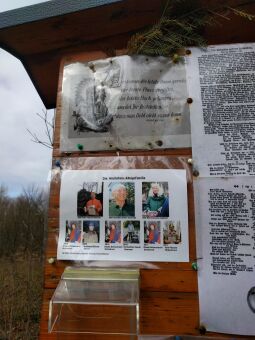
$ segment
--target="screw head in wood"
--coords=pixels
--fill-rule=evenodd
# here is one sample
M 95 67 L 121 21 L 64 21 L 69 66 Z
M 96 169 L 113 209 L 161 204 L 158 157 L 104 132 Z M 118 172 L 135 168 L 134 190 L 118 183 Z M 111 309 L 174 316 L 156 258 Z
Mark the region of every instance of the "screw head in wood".
M 52 258 L 48 258 L 48 263 L 51 264 L 55 263 L 55 258 L 51 257 Z
M 200 334 L 203 335 L 206 333 L 206 327 L 204 325 L 200 325 L 199 330 Z
M 200 176 L 199 175 L 199 171 L 198 170 L 194 170 L 193 172 L 193 176 L 196 177 Z

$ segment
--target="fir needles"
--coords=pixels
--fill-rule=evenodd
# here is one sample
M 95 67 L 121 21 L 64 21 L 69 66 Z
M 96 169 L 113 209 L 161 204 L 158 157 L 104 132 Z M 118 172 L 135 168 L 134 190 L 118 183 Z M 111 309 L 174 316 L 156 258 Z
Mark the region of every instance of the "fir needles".
M 143 54 L 153 56 L 168 56 L 174 54 L 181 48 L 188 46 L 206 46 L 206 41 L 203 36 L 203 27 L 210 25 L 218 25 L 219 23 L 218 19 L 223 18 L 229 21 L 232 13 L 251 21 L 255 19 L 255 16 L 244 11 L 236 7 L 223 6 L 200 6 L 196 0 L 173 0 L 167 2 L 167 3 L 160 19 L 156 24 L 144 31 L 134 34 L 131 38 L 128 44 L 128 54 Z

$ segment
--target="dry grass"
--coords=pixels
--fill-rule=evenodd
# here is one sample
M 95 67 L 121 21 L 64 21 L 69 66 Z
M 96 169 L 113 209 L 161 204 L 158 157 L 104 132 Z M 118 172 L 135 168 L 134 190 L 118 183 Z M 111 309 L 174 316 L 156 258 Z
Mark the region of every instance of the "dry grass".
M 40 257 L 28 255 L 24 256 L 16 255 L 12 257 L 0 258 L 0 295 L 1 299 L 0 304 L 0 340 L 23 340 L 37 339 L 39 331 L 40 310 L 42 294 L 43 270 L 43 266 Z

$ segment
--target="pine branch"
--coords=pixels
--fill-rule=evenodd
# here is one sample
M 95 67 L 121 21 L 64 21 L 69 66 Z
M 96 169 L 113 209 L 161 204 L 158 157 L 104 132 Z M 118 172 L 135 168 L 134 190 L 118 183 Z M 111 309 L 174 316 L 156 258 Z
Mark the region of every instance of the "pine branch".
M 157 23 L 148 29 L 133 35 L 128 43 L 128 54 L 143 54 L 153 56 L 160 55 L 167 56 L 177 52 L 178 49 L 191 45 L 198 46 L 206 46 L 206 42 L 201 32 L 202 28 L 206 26 L 219 25 L 219 21 L 216 19 L 223 19 L 227 21 L 231 20 L 230 14 L 232 13 L 250 21 L 255 20 L 255 16 L 236 8 L 243 6 L 240 4 L 235 7 L 229 7 L 225 5 L 215 6 L 206 6 L 202 7 L 194 0 L 172 0 L 167 2 L 161 17 Z
M 250 14 L 244 11 L 236 9 L 237 8 L 227 7 L 228 8 L 229 8 L 234 14 L 249 20 L 250 21 L 251 21 L 255 20 L 255 15 Z

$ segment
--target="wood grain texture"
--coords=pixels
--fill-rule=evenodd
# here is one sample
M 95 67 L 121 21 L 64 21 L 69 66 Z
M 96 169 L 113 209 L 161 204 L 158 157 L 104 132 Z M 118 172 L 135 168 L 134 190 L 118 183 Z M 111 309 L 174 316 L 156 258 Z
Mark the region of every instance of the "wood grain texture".
M 126 164 L 133 164 L 128 167 L 158 169 L 162 168 L 187 169 L 188 191 L 189 248 L 190 262 L 186 263 L 148 263 L 141 267 L 140 330 L 142 334 L 158 334 L 173 335 L 177 334 L 190 335 L 199 335 L 199 308 L 197 278 L 197 272 L 192 270 L 191 263 L 196 260 L 195 228 L 192 168 L 188 165 L 187 161 L 191 156 L 191 149 L 183 149 L 148 151 L 144 152 L 140 151 L 121 152 L 117 157 L 115 152 L 97 152 L 93 153 L 77 152 L 65 154 L 59 151 L 61 116 L 61 98 L 63 66 L 68 62 L 76 60 L 91 60 L 106 56 L 103 51 L 95 51 L 66 57 L 62 60 L 59 75 L 55 134 L 52 166 L 54 170 L 52 178 L 48 222 L 48 237 L 45 251 L 44 294 L 42 310 L 40 339 L 97 339 L 114 339 L 114 336 L 61 334 L 62 335 L 49 334 L 47 329 L 49 301 L 57 285 L 66 266 L 72 265 L 77 266 L 83 265 L 96 266 L 98 262 L 55 261 L 52 265 L 47 262 L 50 257 L 56 258 L 59 227 L 59 206 L 60 184 L 60 173 L 55 166 L 55 160 L 59 159 L 64 169 L 104 169 L 121 167 L 122 163 L 115 160 L 122 156 L 127 158 Z M 209 336 L 230 338 L 233 336 L 213 333 L 209 333 L 205 336 Z M 123 338 L 117 335 L 117 339 Z

